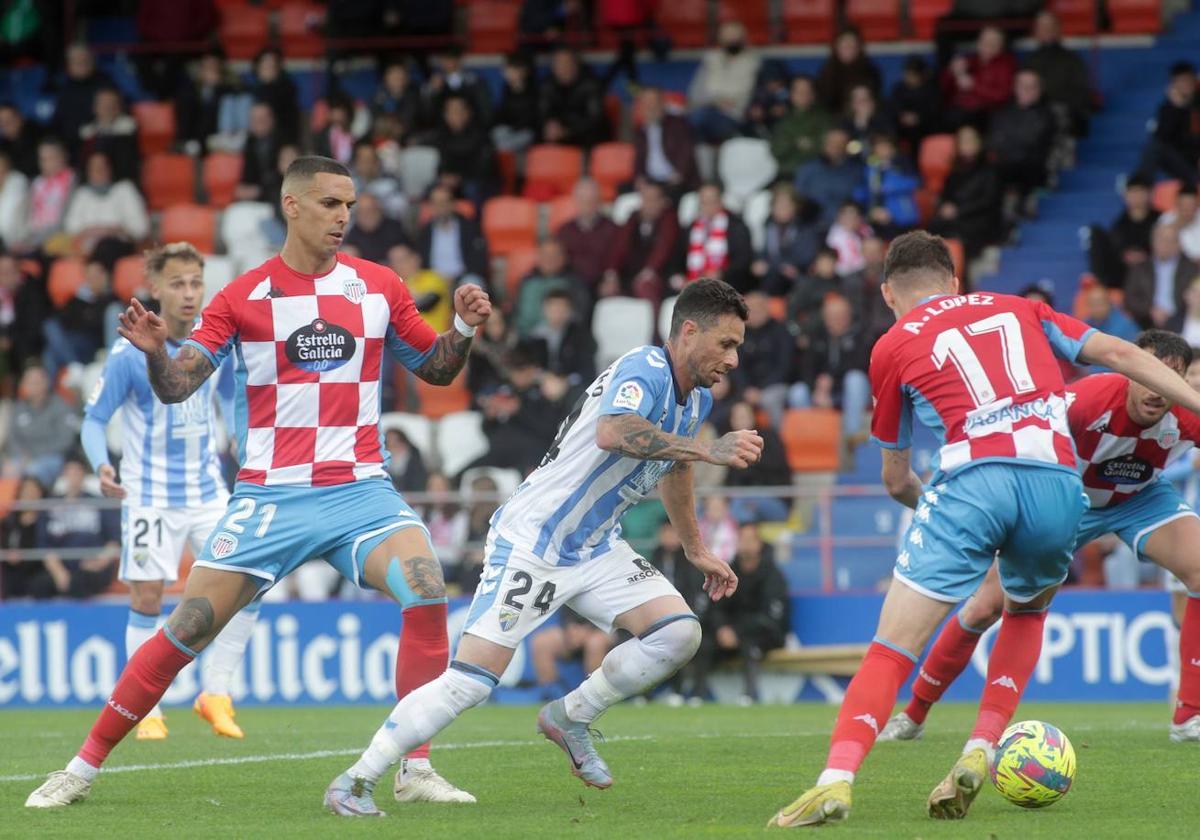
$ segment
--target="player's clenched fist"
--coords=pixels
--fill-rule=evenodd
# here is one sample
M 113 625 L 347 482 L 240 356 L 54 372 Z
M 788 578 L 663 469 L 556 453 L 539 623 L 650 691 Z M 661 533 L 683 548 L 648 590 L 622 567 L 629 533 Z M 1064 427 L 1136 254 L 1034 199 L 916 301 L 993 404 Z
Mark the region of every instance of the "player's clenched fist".
M 761 456 L 764 444 L 762 437 L 754 430 L 740 430 L 727 433 L 709 445 L 707 460 L 712 463 L 742 469 L 756 463 Z
M 150 353 L 164 347 L 167 337 L 167 327 L 165 322 L 156 314 L 145 309 L 137 298 L 133 298 L 128 308 L 119 315 L 118 333 L 136 347 L 146 353 Z
M 468 326 L 479 326 L 486 322 L 491 313 L 491 302 L 489 296 L 481 287 L 471 284 L 465 284 L 456 289 L 454 297 L 455 311 Z

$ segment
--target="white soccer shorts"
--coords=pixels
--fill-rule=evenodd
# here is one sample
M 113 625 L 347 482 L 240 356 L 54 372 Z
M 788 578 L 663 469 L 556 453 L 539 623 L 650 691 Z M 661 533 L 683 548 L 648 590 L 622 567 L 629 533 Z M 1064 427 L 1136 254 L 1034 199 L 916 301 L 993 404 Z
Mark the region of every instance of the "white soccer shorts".
M 126 505 L 122 509 L 122 548 L 119 579 L 128 582 L 155 581 L 174 582 L 178 577 L 180 563 L 185 545 L 190 546 L 193 556 L 199 556 L 210 534 L 226 511 L 227 498 L 220 497 L 208 503 L 186 508 L 160 508 Z

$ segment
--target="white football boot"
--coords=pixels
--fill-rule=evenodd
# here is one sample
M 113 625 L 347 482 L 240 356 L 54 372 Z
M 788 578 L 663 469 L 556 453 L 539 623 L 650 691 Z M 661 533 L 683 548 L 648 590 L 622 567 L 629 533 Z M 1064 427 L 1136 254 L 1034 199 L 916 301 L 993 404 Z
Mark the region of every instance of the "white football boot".
M 91 790 L 91 782 L 66 770 L 61 770 L 50 773 L 46 781 L 30 794 L 25 803 L 26 808 L 50 808 L 63 807 L 85 799 Z
M 1182 743 L 1183 742 L 1200 742 L 1200 715 L 1195 715 L 1190 718 L 1181 724 L 1171 724 L 1169 737 L 1172 742 Z
M 420 801 L 450 803 L 476 803 L 476 798 L 471 794 L 458 788 L 443 777 L 427 762 L 416 762 L 404 759 L 395 776 L 394 793 L 397 802 L 413 802 Z

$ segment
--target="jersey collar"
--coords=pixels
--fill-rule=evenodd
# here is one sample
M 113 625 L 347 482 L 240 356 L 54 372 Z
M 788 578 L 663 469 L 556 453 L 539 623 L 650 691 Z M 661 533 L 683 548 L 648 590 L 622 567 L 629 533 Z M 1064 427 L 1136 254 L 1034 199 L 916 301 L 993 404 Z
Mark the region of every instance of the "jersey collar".
M 675 399 L 677 405 L 684 406 L 687 402 L 687 396 L 682 391 L 676 375 L 674 366 L 669 349 L 664 344 L 662 348 L 671 374 L 672 381 Z
M 916 305 L 919 306 L 939 298 L 952 296 L 947 293 L 938 293 L 931 295 L 927 296 L 918 301 Z

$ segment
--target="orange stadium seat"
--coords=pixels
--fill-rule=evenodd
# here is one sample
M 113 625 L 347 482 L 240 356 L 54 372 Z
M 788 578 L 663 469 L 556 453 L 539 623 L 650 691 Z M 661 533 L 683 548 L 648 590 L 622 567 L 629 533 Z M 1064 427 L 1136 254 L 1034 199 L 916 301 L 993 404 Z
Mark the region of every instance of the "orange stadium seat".
M 75 294 L 82 284 L 84 279 L 84 261 L 79 258 L 59 258 L 52 263 L 47 282 L 47 293 L 53 305 L 57 308 L 64 306 Z
M 667 0 L 659 6 L 656 15 L 656 21 L 663 31 L 669 34 L 675 46 L 683 48 L 704 46 L 708 40 L 708 10 L 706 0 Z
M 786 323 L 788 314 L 787 298 L 783 296 L 772 296 L 769 300 L 769 309 L 771 317 L 782 322 Z
M 945 243 L 949 251 L 955 267 L 956 276 L 960 278 L 964 278 L 964 272 L 966 267 L 965 260 L 965 252 L 963 244 L 959 239 L 944 239 Z
M 497 151 L 496 156 L 497 168 L 501 183 L 501 193 L 506 194 L 515 194 L 518 180 L 518 162 L 516 153 L 511 151 Z
M 191 157 L 181 154 L 156 154 L 145 159 L 142 170 L 142 191 L 151 210 L 161 210 L 173 204 L 190 203 L 195 200 L 195 163 Z
M 140 288 L 145 285 L 145 273 L 144 258 L 140 255 L 130 255 L 118 259 L 114 267 L 112 282 L 113 294 L 122 302 L 128 302 Z
M 841 413 L 833 409 L 810 408 L 806 409 L 790 409 L 785 413 L 780 433 L 784 443 L 789 466 L 793 471 L 808 472 L 837 471 L 839 464 Z
M 909 16 L 914 37 L 923 40 L 932 39 L 937 19 L 949 12 L 953 4 L 953 0 L 909 0 Z
M 940 193 L 945 180 L 952 166 L 955 152 L 955 139 L 953 134 L 930 134 L 921 141 L 918 162 L 919 170 L 925 187 L 935 193 Z
M 1158 33 L 1162 27 L 1162 13 L 1160 0 L 1109 0 L 1108 7 L 1112 32 L 1122 34 Z
M 217 223 L 217 212 L 211 208 L 195 204 L 181 204 L 168 207 L 163 213 L 160 222 L 160 239 L 165 242 L 188 241 L 203 253 L 210 254 L 215 251 Z
M 135 103 L 130 108 L 138 127 L 139 150 L 143 156 L 169 151 L 174 139 L 176 128 L 174 105 L 169 102 L 146 101 Z
M 287 4 L 281 6 L 279 13 L 279 24 L 280 42 L 285 56 L 289 58 L 314 58 L 322 56 L 325 51 L 325 43 L 323 33 L 325 18 L 325 8 L 315 3 L 290 0 Z
M 18 495 L 21 479 L 18 477 L 0 477 L 0 517 L 7 515 L 11 509 L 13 503 Z
M 1073 35 L 1093 34 L 1097 31 L 1096 12 L 1096 3 L 1092 0 L 1052 0 L 1046 5 L 1059 19 L 1064 34 Z
M 240 154 L 229 152 L 210 152 L 204 159 L 202 170 L 202 179 L 209 206 L 223 208 L 233 201 L 234 193 L 242 175 L 243 158 Z
M 221 45 L 230 59 L 252 59 L 267 46 L 269 35 L 269 10 L 255 6 L 244 5 L 236 8 L 222 9 L 218 37 Z
M 515 250 L 534 247 L 537 239 L 537 205 L 529 199 L 509 196 L 499 196 L 489 200 L 484 204 L 482 227 L 493 257 L 507 255 Z
M 900 0 L 846 0 L 846 16 L 860 31 L 865 41 L 881 41 L 898 40 L 900 36 Z
M 1152 203 L 1154 208 L 1160 212 L 1167 212 L 1172 210 L 1182 183 L 1178 180 L 1167 180 L 1155 183 L 1152 194 Z
M 565 195 L 554 199 L 548 204 L 548 218 L 547 229 L 551 235 L 556 235 L 559 229 L 566 223 L 574 219 L 578 213 L 573 195 Z
M 537 254 L 537 248 L 527 248 L 513 251 L 507 255 L 505 269 L 505 292 L 506 302 L 511 305 L 515 303 L 521 281 L 533 268 L 536 262 Z
M 466 374 L 464 370 L 447 386 L 430 385 L 419 378 L 414 378 L 421 414 L 431 419 L 439 419 L 448 414 L 468 410 L 470 406 L 470 394 L 466 385 Z
M 926 225 L 933 216 L 937 204 L 938 194 L 934 191 L 925 187 L 919 187 L 914 194 L 914 200 L 919 214 L 920 224 Z
M 507 53 L 515 48 L 520 7 L 517 3 L 494 0 L 475 0 L 468 4 L 466 9 L 468 42 L 470 50 L 474 52 L 497 53 Z
M 469 219 L 474 219 L 476 215 L 475 205 L 470 200 L 464 199 L 458 199 L 455 203 L 455 208 L 458 213 Z M 423 225 L 429 222 L 432 218 L 433 214 L 432 205 L 427 201 L 420 204 L 419 211 L 418 224 Z
M 553 144 L 539 144 L 533 146 L 528 150 L 526 158 L 526 180 L 523 193 L 526 197 L 539 201 L 545 201 L 570 192 L 583 171 L 583 150 L 577 147 Z
M 756 44 L 767 44 L 770 40 L 770 14 L 767 0 L 718 0 L 718 22 L 739 21 L 745 26 L 749 42 Z
M 791 43 L 826 43 L 832 40 L 834 33 L 834 26 L 836 14 L 833 0 L 782 0 L 782 18 L 787 41 Z
M 592 151 L 590 161 L 591 176 L 599 185 L 602 198 L 605 202 L 611 202 L 617 195 L 618 186 L 632 181 L 634 175 L 635 155 L 635 148 L 632 143 L 614 142 L 598 144 Z

